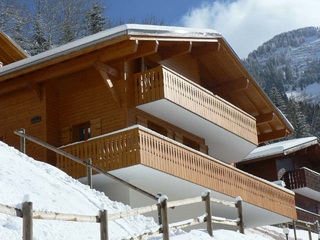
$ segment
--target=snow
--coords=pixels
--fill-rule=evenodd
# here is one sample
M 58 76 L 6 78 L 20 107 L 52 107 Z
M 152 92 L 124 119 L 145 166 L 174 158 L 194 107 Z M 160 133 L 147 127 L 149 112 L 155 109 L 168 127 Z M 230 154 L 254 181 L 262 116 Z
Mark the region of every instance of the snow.
M 32 159 L 13 148 L 0 141 L 0 203 L 20 209 L 22 201 L 32 201 L 34 210 L 41 211 L 67 213 L 90 215 L 98 215 L 100 209 L 106 209 L 109 213 L 113 213 L 130 209 L 130 207 L 118 202 L 112 201 L 103 193 L 90 189 L 89 187 L 70 177 L 58 169 L 47 164 Z M 34 220 L 34 240 L 55 240 L 59 239 L 78 240 L 96 240 L 100 239 L 99 228 L 99 224 L 95 223 L 82 223 L 47 220 Z M 246 234 L 244 235 L 234 231 L 220 230 L 214 230 L 214 237 L 210 237 L 205 230 L 198 229 L 187 232 L 180 230 L 175 230 L 171 232 L 170 239 L 177 240 L 186 240 L 190 239 L 205 240 L 213 239 L 218 240 L 254 240 L 283 239 L 282 229 L 268 226 L 254 229 L 246 229 Z M 133 236 L 137 236 L 141 234 L 157 228 L 157 225 L 152 218 L 139 215 L 114 221 L 109 221 L 109 227 L 110 239 L 128 239 Z M 18 240 L 22 239 L 22 220 L 21 218 L 0 214 L 0 240 Z M 303 231 L 299 231 L 299 240 L 307 239 L 307 232 Z M 162 239 L 162 235 L 159 235 L 148 239 L 157 240 Z M 312 239 L 317 239 L 315 233 Z M 291 230 L 290 236 L 294 236 Z
M 296 151 L 301 149 L 306 148 L 312 145 L 318 144 L 317 137 L 307 137 L 305 138 L 301 138 L 284 141 L 271 144 L 260 147 L 258 147 L 255 149 L 249 154 L 247 156 L 243 161 L 245 161 L 258 158 L 279 154 L 283 154 L 285 155 L 289 153 L 289 152 Z

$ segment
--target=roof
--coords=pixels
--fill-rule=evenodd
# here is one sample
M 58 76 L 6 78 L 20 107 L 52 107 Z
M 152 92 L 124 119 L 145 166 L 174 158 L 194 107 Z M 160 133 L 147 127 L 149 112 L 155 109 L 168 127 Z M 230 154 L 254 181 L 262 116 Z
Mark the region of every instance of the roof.
M 7 65 L 0 69 L 0 77 L 8 74 L 18 70 L 24 69 L 43 62 L 56 58 L 60 56 L 69 54 L 98 44 L 104 42 L 123 36 L 132 35 L 136 35 L 140 36 L 143 35 L 150 36 L 173 37 L 175 36 L 187 38 L 210 38 L 215 37 L 220 35 L 217 31 L 210 29 L 186 28 L 181 27 L 163 26 L 144 25 L 132 24 L 126 24 L 100 32 L 96 34 L 85 37 L 39 54 L 23 60 Z
M 30 56 L 8 36 L 4 33 L 0 31 L 0 62 L 2 62 L 4 66 L 6 65 L 20 60 L 28 57 Z
M 289 140 L 275 143 L 259 147 L 258 147 L 251 152 L 242 162 L 262 158 L 269 157 L 277 155 L 286 155 L 309 147 L 315 145 L 319 144 L 318 141 L 317 137 L 305 137 L 307 138 L 302 138 Z
M 120 26 L 86 37 L 37 55 L 10 64 L 0 68 L 0 95 L 8 93 L 26 87 L 26 83 L 31 79 L 37 83 L 56 77 L 73 73 L 93 66 L 96 60 L 105 63 L 138 58 L 144 56 L 153 56 L 161 65 L 163 61 L 163 56 L 170 58 L 176 54 L 188 54 L 183 56 L 196 59 L 199 66 L 199 70 L 201 85 L 210 91 L 219 96 L 256 118 L 259 143 L 284 137 L 288 134 L 292 133 L 293 129 L 291 125 L 283 115 L 273 104 L 245 68 L 238 57 L 221 34 L 214 30 L 210 29 L 189 28 L 145 25 L 129 24 Z M 7 83 L 16 78 L 17 84 Z

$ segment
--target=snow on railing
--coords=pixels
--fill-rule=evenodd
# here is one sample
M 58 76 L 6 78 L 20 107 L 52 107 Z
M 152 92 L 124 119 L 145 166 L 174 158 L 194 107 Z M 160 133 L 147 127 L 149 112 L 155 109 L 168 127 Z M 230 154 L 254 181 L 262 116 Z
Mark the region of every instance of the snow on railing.
M 54 212 L 34 211 L 33 208 L 33 203 L 27 200 L 22 203 L 22 209 L 15 208 L 7 205 L 0 204 L 0 213 L 12 216 L 23 218 L 23 240 L 33 240 L 33 219 L 48 220 L 79 222 L 83 222 L 100 223 L 100 239 L 105 240 L 109 239 L 108 228 L 108 221 L 111 221 L 136 215 L 153 211 L 159 211 L 160 215 L 160 222 L 158 227 L 152 231 L 142 233 L 141 235 L 129 238 L 133 240 L 148 236 L 149 237 L 162 233 L 164 240 L 169 240 L 169 236 L 170 230 L 183 228 L 206 222 L 208 234 L 213 236 L 212 229 L 212 223 L 216 223 L 228 225 L 237 226 L 240 232 L 244 234 L 244 226 L 242 214 L 242 199 L 238 196 L 234 202 L 227 202 L 212 198 L 210 198 L 210 191 L 206 191 L 199 197 L 167 202 L 168 198 L 164 195 L 159 196 L 158 203 L 149 206 L 137 208 L 116 213 L 108 214 L 107 210 L 100 210 L 99 215 L 95 216 L 59 213 Z M 167 212 L 167 207 L 171 208 L 193 204 L 200 202 L 205 202 L 205 206 L 206 212 L 200 216 L 193 219 L 189 219 L 175 223 L 169 224 Z M 211 216 L 211 202 L 234 208 L 237 208 L 238 218 L 234 219 L 230 219 L 219 217 Z M 211 218 L 211 222 L 207 220 Z

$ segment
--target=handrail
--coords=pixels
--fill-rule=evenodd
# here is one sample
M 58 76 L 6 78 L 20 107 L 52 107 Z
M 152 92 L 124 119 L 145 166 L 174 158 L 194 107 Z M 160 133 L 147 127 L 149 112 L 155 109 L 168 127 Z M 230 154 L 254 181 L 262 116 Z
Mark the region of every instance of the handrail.
M 101 168 L 96 166 L 69 153 L 55 147 L 45 142 L 18 130 L 15 130 L 14 133 L 19 136 L 35 143 L 50 150 L 54 151 L 54 152 L 72 160 L 80 164 L 90 168 L 95 171 L 99 173 L 103 174 L 113 179 L 142 194 L 154 200 L 157 200 L 158 198 L 157 196 L 147 192 L 144 190 L 125 181 L 109 173 Z

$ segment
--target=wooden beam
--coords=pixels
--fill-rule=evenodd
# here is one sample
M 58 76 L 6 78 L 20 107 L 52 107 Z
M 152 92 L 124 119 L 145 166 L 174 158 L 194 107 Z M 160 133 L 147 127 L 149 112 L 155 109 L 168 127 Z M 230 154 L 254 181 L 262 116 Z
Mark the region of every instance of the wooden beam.
M 131 54 L 125 56 L 125 61 L 128 61 L 145 56 L 155 53 L 158 51 L 159 43 L 157 40 L 153 41 L 140 41 L 136 40 L 137 44 L 138 43 L 137 47 L 137 51 L 135 53 Z
M 138 41 L 124 41 L 126 42 L 121 42 L 96 51 L 79 56 L 65 61 L 52 63 L 52 65 L 43 67 L 42 69 L 37 70 L 36 66 L 32 67 L 30 71 L 26 69 L 22 71 L 27 73 L 20 76 L 16 76 L 17 72 L 1 77 L 0 86 L 0 95 L 6 94 L 16 90 L 22 89 L 26 87 L 26 83 L 32 79 L 34 83 L 38 83 L 46 81 L 46 80 L 74 73 L 86 68 L 92 67 L 95 61 L 106 62 L 115 60 L 126 56 L 136 52 L 137 51 Z M 16 79 L 12 80 L 11 77 Z M 50 65 L 47 62 L 46 65 Z M 7 79 L 7 81 L 3 81 Z
M 220 50 L 220 43 L 218 42 L 214 42 L 212 43 L 208 43 L 204 46 L 198 47 L 193 47 L 191 52 L 191 56 L 194 58 L 197 58 L 210 53 L 215 52 Z
M 102 63 L 98 61 L 94 61 L 94 66 L 98 71 L 102 70 L 100 71 L 104 71 L 109 75 L 110 75 L 116 78 L 117 79 L 121 78 L 120 77 L 120 75 L 119 71 L 113 68 L 112 67 Z
M 278 130 L 267 133 L 263 133 L 258 135 L 258 140 L 259 144 L 265 142 L 278 139 L 283 138 L 287 136 L 287 130 L 285 129 L 281 129 L 283 130 Z
M 231 93 L 244 90 L 248 88 L 249 86 L 249 79 L 245 78 L 241 78 L 241 79 L 223 84 L 218 87 L 212 88 L 211 91 L 216 94 L 221 96 L 226 95 L 227 95 L 230 93 Z
M 184 42 L 177 44 L 176 44 L 172 46 L 161 49 L 161 52 L 159 49 L 159 53 L 161 57 L 161 59 L 162 61 L 173 57 L 187 53 L 190 53 L 192 48 L 192 43 L 191 41 L 189 42 Z
M 261 114 L 257 116 L 253 116 L 256 118 L 256 122 L 257 126 L 259 124 L 267 123 L 272 121 L 274 117 L 274 113 L 273 112 L 269 112 L 271 113 Z
M 102 70 L 99 71 L 104 81 L 112 96 L 115 101 L 119 107 L 120 109 L 121 107 L 120 100 L 118 96 L 115 92 L 114 90 L 112 81 L 109 76 L 108 73 Z

